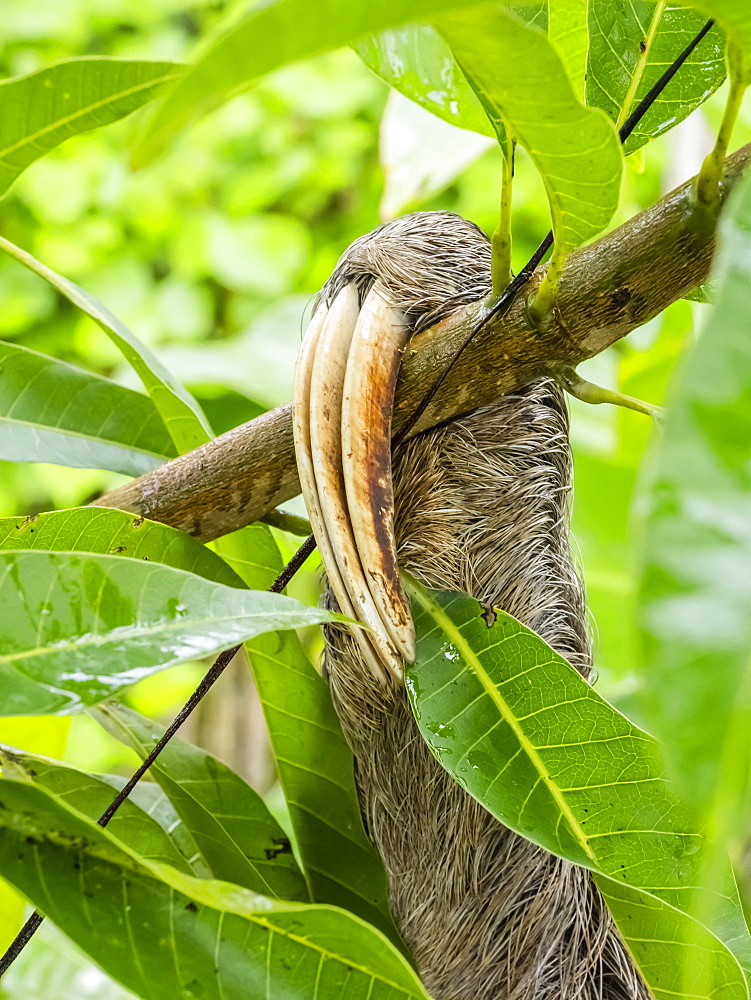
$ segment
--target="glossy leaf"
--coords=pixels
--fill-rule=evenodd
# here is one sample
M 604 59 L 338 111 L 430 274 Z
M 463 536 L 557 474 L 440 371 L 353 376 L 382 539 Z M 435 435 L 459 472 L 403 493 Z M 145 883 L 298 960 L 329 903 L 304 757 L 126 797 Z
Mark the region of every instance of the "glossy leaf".
M 435 22 L 484 105 L 494 107 L 507 124 L 511 134 L 525 147 L 543 178 L 549 198 L 557 251 L 561 254 L 597 233 L 607 225 L 618 203 L 623 156 L 616 133 L 601 111 L 580 105 L 559 56 L 547 37 L 536 28 L 524 26 L 521 21 L 495 4 L 483 4 L 468 11 L 443 16 Z
M 146 396 L 123 387 L 107 379 L 17 345 L 0 342 L 0 459 L 8 461 L 45 462 L 79 468 L 100 468 L 137 477 L 176 453 L 167 430 L 152 402 Z
M 23 752 L 15 748 L 0 744 L 0 763 L 3 778 L 27 782 L 45 789 L 93 820 L 97 820 L 114 798 L 117 786 L 109 783 L 106 777 L 90 774 L 48 758 Z M 109 824 L 112 833 L 126 843 L 137 853 L 147 859 L 168 864 L 191 875 L 192 869 L 163 828 L 131 799 L 125 799 Z
M 175 663 L 214 653 L 266 630 L 293 628 L 328 620 L 333 616 L 280 595 L 239 590 L 170 567 L 120 556 L 34 551 L 0 551 L 0 702 L 6 715 L 66 714 L 95 703 L 142 678 Z
M 422 201 L 441 192 L 494 144 L 487 136 L 473 135 L 450 125 L 393 91 L 387 102 L 380 128 L 380 157 L 385 177 L 384 190 L 379 209 L 381 219 L 391 219 L 414 207 Z
M 570 80 L 577 99 L 584 100 L 589 38 L 587 19 L 592 0 L 549 0 L 549 38 L 558 51 Z
M 478 99 L 463 74 L 446 43 L 431 25 L 410 24 L 356 41 L 352 46 L 365 64 L 382 79 L 401 94 L 449 124 L 495 138 L 496 133 Z
M 224 561 L 203 545 L 181 531 L 127 512 L 100 507 L 67 508 L 69 509 L 25 517 L 0 518 L 0 550 L 39 550 L 65 552 L 82 552 L 112 555 L 170 566 L 228 586 L 243 587 L 243 582 Z
M 644 0 L 589 0 L 588 15 L 590 41 L 586 85 L 587 103 L 603 109 L 619 127 L 665 70 L 697 34 L 706 21 L 706 16 L 682 6 L 667 6 Z M 724 38 L 715 27 L 699 44 L 661 95 L 648 110 L 625 145 L 626 153 L 631 152 L 679 123 L 708 98 L 725 78 Z
M 715 19 L 718 25 L 739 47 L 746 57 L 747 61 L 751 59 L 751 9 L 745 0 L 693 0 L 691 5 L 701 11 L 705 16 Z
M 261 77 L 279 67 L 405 23 L 425 20 L 442 11 L 470 5 L 476 0 L 382 0 L 378 3 L 361 4 L 343 0 L 326 0 L 313 4 L 306 0 L 270 0 L 265 3 L 252 6 L 241 20 L 233 17 L 234 22 L 203 55 L 157 109 L 133 157 L 136 166 L 142 166 L 154 158 L 177 133 L 195 117 L 212 109 L 249 86 Z
M 414 971 L 381 934 L 351 915 L 332 907 L 272 901 L 228 883 L 199 880 L 140 858 L 117 838 L 42 789 L 23 783 L 4 780 L 0 782 L 0 866 L 21 890 L 112 977 L 146 1000 L 186 997 L 200 989 L 201 1000 L 248 1000 L 249 996 L 316 998 L 324 1000 L 427 1000 Z
M 313 901 L 338 905 L 358 915 L 397 941 L 398 937 L 389 913 L 387 878 L 382 864 L 363 827 L 355 789 L 352 753 L 344 739 L 327 684 L 311 664 L 296 634 L 289 631 L 262 635 L 246 644 L 268 729 L 280 781 L 285 797 Z M 260 589 L 268 587 L 282 568 L 279 552 L 266 528 L 269 543 L 257 549 L 259 562 L 252 585 Z
M 164 85 L 178 76 L 183 68 L 169 62 L 153 62 L 97 56 L 62 61 L 31 74 L 0 83 L 0 195 L 5 193 L 19 174 L 36 160 L 71 136 L 112 123 L 128 115 L 158 96 Z
M 309 900 L 305 882 L 292 853 L 289 841 L 260 796 L 226 765 L 202 749 L 173 737 L 150 768 L 149 773 L 162 788 L 196 844 L 206 865 L 214 878 L 230 881 L 273 898 Z M 122 705 L 112 702 L 93 710 L 93 715 L 111 734 L 129 746 L 144 760 L 164 733 L 164 728 Z M 124 841 L 138 850 L 137 845 L 121 836 Z
M 719 833 L 727 838 L 745 832 L 749 815 L 749 767 L 751 763 L 751 660 L 751 400 L 751 349 L 746 322 L 751 303 L 748 262 L 751 254 L 751 183 L 747 177 L 735 192 L 720 223 L 718 254 L 713 273 L 716 303 L 674 387 L 646 498 L 646 528 L 642 546 L 643 571 L 640 598 L 644 653 L 641 675 L 645 696 L 643 707 L 650 725 L 664 742 L 668 762 L 693 800 L 707 811 L 720 796 L 726 816 Z
M 0 236 L 0 249 L 46 281 L 98 324 L 116 345 L 142 381 L 179 452 L 187 451 L 203 443 L 212 436 L 212 432 L 197 402 L 180 383 L 175 380 L 144 344 L 97 299 L 72 282 L 53 271 L 30 254 Z
M 418 642 L 416 664 L 406 672 L 408 691 L 422 734 L 443 766 L 503 823 L 548 850 L 635 890 L 644 905 L 640 917 L 654 916 L 651 938 L 667 940 L 668 929 L 660 924 L 663 903 L 690 918 L 706 844 L 663 778 L 655 742 L 604 701 L 561 656 L 523 625 L 501 611 L 492 629 L 487 627 L 475 601 L 458 594 L 430 593 L 414 586 L 413 593 Z M 725 863 L 714 887 L 711 930 L 718 939 L 716 949 L 733 948 L 747 969 L 751 969 L 751 946 L 730 867 Z M 658 985 L 661 971 L 648 960 L 641 967 L 650 985 Z M 720 996 L 745 996 L 745 992 L 729 990 Z

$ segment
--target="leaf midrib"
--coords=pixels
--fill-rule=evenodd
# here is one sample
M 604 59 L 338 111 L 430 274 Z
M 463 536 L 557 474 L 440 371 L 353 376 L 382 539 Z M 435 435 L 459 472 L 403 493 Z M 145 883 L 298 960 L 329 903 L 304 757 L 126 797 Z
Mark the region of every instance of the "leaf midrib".
M 121 91 L 115 92 L 72 113 L 51 123 L 31 134 L 0 150 L 0 164 L 4 164 L 7 157 L 17 150 L 29 145 L 33 145 L 36 141 L 59 128 L 66 126 L 106 105 L 138 93 L 149 88 L 158 86 L 180 75 L 179 73 L 173 72 L 136 85 Z M 15 169 L 15 165 L 7 164 L 11 169 Z
M 424 609 L 437 623 L 441 629 L 450 639 L 470 669 L 474 671 L 479 681 L 498 709 L 504 721 L 508 724 L 569 826 L 576 840 L 589 859 L 599 867 L 597 857 L 590 845 L 589 840 L 557 784 L 553 781 L 536 749 L 523 730 L 510 707 L 459 630 L 445 613 L 429 596 L 422 588 L 409 581 L 408 587 Z

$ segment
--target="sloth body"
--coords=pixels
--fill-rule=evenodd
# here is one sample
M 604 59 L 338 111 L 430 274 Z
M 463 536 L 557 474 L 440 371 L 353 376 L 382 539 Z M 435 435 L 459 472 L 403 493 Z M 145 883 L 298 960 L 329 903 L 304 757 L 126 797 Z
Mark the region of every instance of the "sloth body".
M 548 853 L 508 830 L 462 789 L 434 759 L 420 735 L 401 684 L 389 674 L 379 677 L 353 636 L 335 625 L 328 627 L 324 669 L 343 728 L 354 754 L 362 817 L 389 874 L 391 911 L 429 992 L 437 1000 L 648 1000 L 649 996 L 588 873 Z M 546 377 L 521 392 L 415 438 L 400 447 L 394 458 L 395 534 L 398 563 L 429 587 L 466 592 L 482 605 L 505 609 L 537 632 L 588 678 L 591 666 L 583 590 L 569 552 L 570 457 L 567 412 L 560 387 Z M 362 304 L 376 279 L 412 332 L 489 293 L 490 250 L 487 238 L 477 227 L 450 213 L 416 213 L 379 228 L 351 245 L 320 294 L 325 308 L 348 286 L 354 287 Z M 326 603 L 337 606 L 330 591 Z

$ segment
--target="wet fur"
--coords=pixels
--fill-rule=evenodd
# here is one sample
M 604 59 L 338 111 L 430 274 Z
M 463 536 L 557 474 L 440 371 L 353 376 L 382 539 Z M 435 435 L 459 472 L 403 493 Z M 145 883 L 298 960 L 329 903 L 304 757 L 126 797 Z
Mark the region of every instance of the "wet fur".
M 644 1000 L 649 996 L 588 873 L 530 844 L 495 820 L 438 765 L 419 735 L 402 687 L 377 685 L 346 632 L 328 628 L 325 666 L 337 711 L 355 756 L 357 781 L 365 824 L 388 870 L 392 913 L 434 1000 Z M 483 603 L 505 609 L 537 631 L 587 677 L 592 670 L 583 590 L 569 553 L 569 507 L 571 472 L 567 414 L 561 391 L 552 379 L 541 379 L 518 394 L 416 438 L 399 449 L 393 461 L 400 563 L 430 587 L 467 592 Z M 471 224 L 449 213 L 414 213 L 353 243 L 321 294 L 328 300 L 347 280 L 355 280 L 362 297 L 377 274 L 418 329 L 488 291 L 489 251 L 486 237 Z

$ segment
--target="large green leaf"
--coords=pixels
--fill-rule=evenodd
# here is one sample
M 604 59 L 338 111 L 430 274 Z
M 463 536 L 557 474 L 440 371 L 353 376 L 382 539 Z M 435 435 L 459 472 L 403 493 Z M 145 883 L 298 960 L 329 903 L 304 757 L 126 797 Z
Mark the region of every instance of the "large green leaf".
M 175 451 L 166 428 L 152 402 L 147 397 L 71 365 L 17 345 L 0 342 L 0 459 L 10 461 L 45 462 L 79 468 L 99 468 L 137 476 L 157 466 L 166 458 L 174 456 Z
M 573 87 L 577 99 L 584 100 L 589 38 L 587 19 L 591 0 L 549 0 L 549 26 L 548 31 L 550 39 L 557 49 Z
M 0 743 L 0 763 L 3 778 L 29 782 L 47 790 L 95 821 L 110 804 L 117 789 L 105 776 L 93 775 L 45 757 L 24 752 Z M 110 830 L 139 855 L 150 860 L 167 864 L 189 874 L 194 872 L 163 827 L 132 799 L 125 799 L 110 822 Z
M 0 195 L 4 194 L 16 178 L 26 167 L 71 136 L 112 123 L 128 115 L 155 98 L 166 83 L 176 78 L 183 68 L 167 62 L 152 62 L 96 56 L 63 61 L 26 76 L 3 81 L 0 85 Z
M 696 8 L 707 16 L 715 19 L 720 27 L 739 47 L 748 59 L 751 60 L 751 8 L 745 0 L 693 0 L 691 6 Z
M 377 3 L 348 0 L 269 0 L 251 7 L 243 19 L 233 18 L 234 23 L 223 33 L 159 106 L 134 154 L 134 163 L 141 166 L 153 159 L 178 132 L 195 117 L 210 110 L 249 86 L 262 76 L 281 66 L 402 24 L 424 20 L 441 11 L 470 5 L 477 0 L 381 0 Z
M 196 844 L 213 878 L 234 882 L 256 892 L 279 899 L 309 900 L 305 882 L 292 853 L 288 839 L 260 796 L 226 765 L 202 749 L 174 737 L 160 753 L 148 772 L 162 788 Z M 111 702 L 91 711 L 95 718 L 113 735 L 131 747 L 143 760 L 165 732 L 163 728 L 124 706 Z
M 280 595 L 247 591 L 219 584 L 168 566 L 112 555 L 34 551 L 0 551 L 0 701 L 5 715 L 66 714 L 109 697 L 142 677 L 178 662 L 211 654 L 267 630 L 291 628 L 330 620 L 332 615 Z
M 622 169 L 622 150 L 612 124 L 599 109 L 586 108 L 578 101 L 557 51 L 540 29 L 529 27 L 496 4 L 483 4 L 468 11 L 444 15 L 435 22 L 484 105 L 497 109 L 513 136 L 524 146 L 543 177 L 549 198 L 557 253 L 562 254 L 604 229 L 617 207 Z
M 394 940 L 399 940 L 388 910 L 388 886 L 385 870 L 363 827 L 355 789 L 352 753 L 345 742 L 326 682 L 312 666 L 295 632 L 285 631 L 257 637 L 246 643 L 279 774 L 312 900 L 344 907 L 376 926 Z M 247 584 L 257 590 L 268 588 L 282 568 L 282 560 L 269 529 L 259 524 L 255 526 L 254 565 L 238 566 Z
M 55 288 L 74 305 L 88 315 L 107 333 L 139 376 L 164 422 L 179 452 L 187 451 L 205 442 L 213 434 L 196 400 L 170 374 L 156 357 L 136 338 L 134 334 L 97 299 L 72 282 L 58 274 L 37 260 L 30 254 L 0 236 L 0 248 Z
M 495 131 L 473 90 L 468 83 L 446 43 L 432 26 L 411 24 L 355 41 L 353 48 L 372 71 L 405 96 L 448 123 L 489 136 L 495 136 Z
M 50 551 L 100 553 L 164 564 L 229 586 L 242 587 L 244 582 L 217 555 L 188 535 L 174 528 L 122 511 L 99 507 L 85 507 L 67 509 L 33 516 L 0 518 L 0 550 L 22 550 L 39 549 Z
M 357 918 L 333 907 L 271 901 L 232 884 L 194 879 L 170 867 L 143 860 L 111 834 L 42 789 L 19 782 L 1 780 L 0 785 L 0 867 L 25 894 L 108 973 L 146 1000 L 183 1000 L 200 995 L 201 1000 L 248 1000 L 253 997 L 333 1000 L 426 1000 L 426 995 L 412 969 L 382 935 Z
M 665 70 L 696 35 L 707 20 L 704 16 L 685 7 L 671 6 L 646 0 L 588 0 L 588 16 L 590 43 L 587 64 L 586 92 L 588 104 L 601 108 L 620 126 Z M 625 150 L 631 152 L 683 120 L 721 84 L 726 74 L 723 33 L 714 28 L 699 44 L 661 95 L 651 106 L 626 143 Z
M 690 937 L 694 924 L 692 907 L 707 845 L 664 780 L 655 742 L 602 699 L 569 664 L 532 631 L 502 612 L 492 628 L 487 627 L 476 602 L 458 594 L 429 594 L 415 585 L 412 589 L 418 639 L 416 664 L 407 671 L 408 692 L 422 733 L 438 759 L 462 785 L 506 825 L 550 851 L 601 874 L 640 899 L 640 921 L 653 917 L 651 938 L 679 945 L 660 915 L 674 912 L 673 921 L 683 921 L 681 935 Z M 717 938 L 716 951 L 726 956 L 720 965 L 733 964 L 727 947 L 746 968 L 751 970 L 751 946 L 729 866 L 725 863 L 713 889 L 711 930 Z M 641 968 L 650 985 L 658 986 L 663 972 L 660 957 L 649 952 Z M 718 979 L 713 983 L 722 997 L 746 996 L 745 986 L 732 988 Z M 614 914 L 625 934 L 629 932 L 628 905 Z
M 751 179 L 745 178 L 735 192 L 720 223 L 718 256 L 714 268 L 716 303 L 675 385 L 648 487 L 640 599 L 644 649 L 641 677 L 645 695 L 644 708 L 651 726 L 663 740 L 668 761 L 692 799 L 707 811 L 720 796 L 727 814 L 718 834 L 729 838 L 746 831 L 749 814 L 751 747 L 751 575 L 751 344 L 747 333 L 751 300 L 748 263 L 751 258 Z

